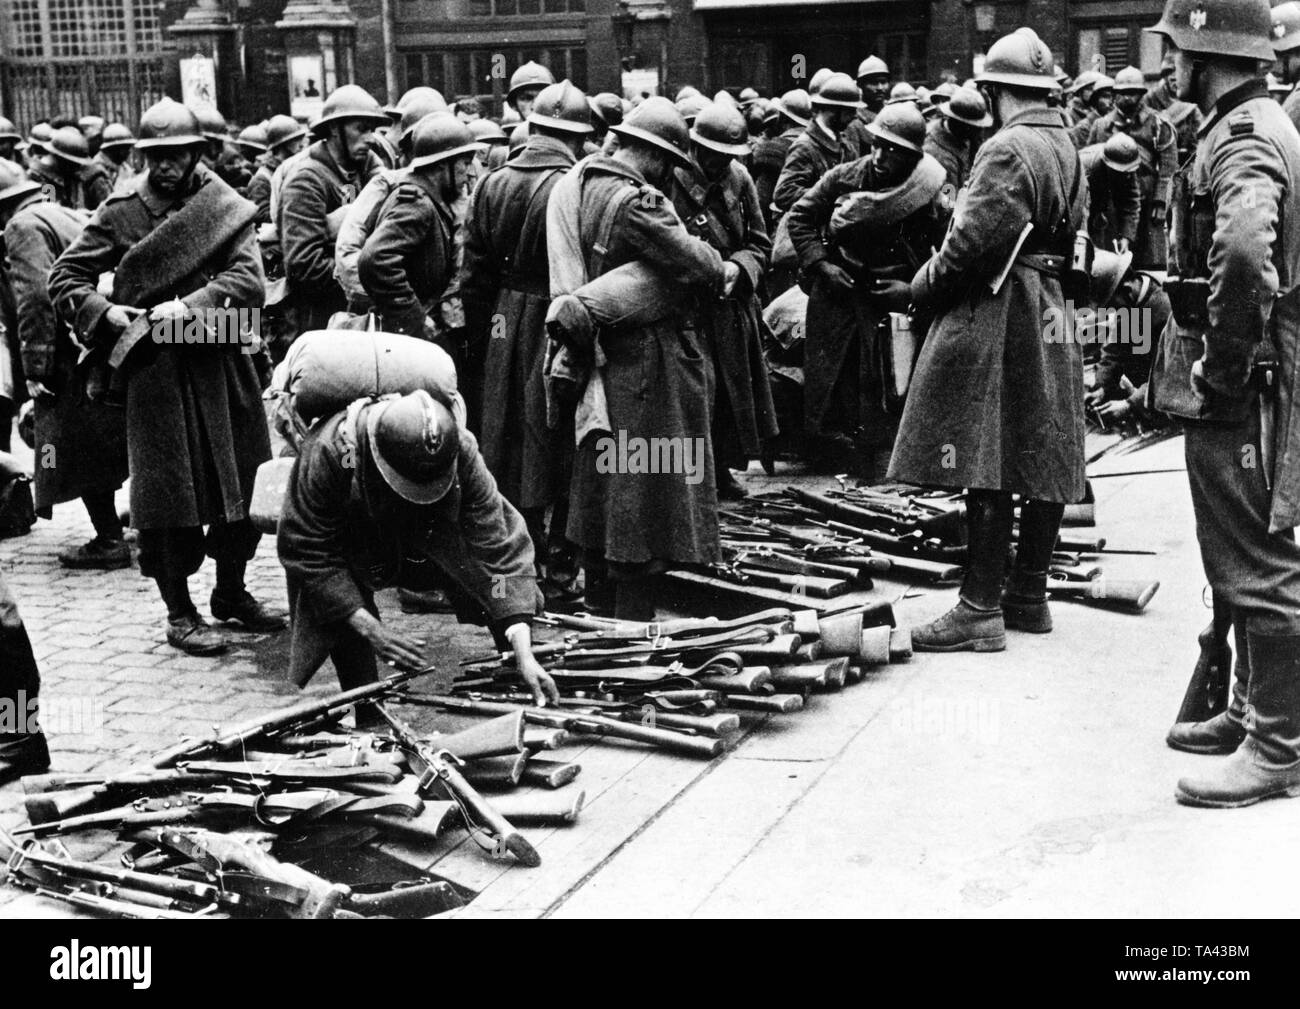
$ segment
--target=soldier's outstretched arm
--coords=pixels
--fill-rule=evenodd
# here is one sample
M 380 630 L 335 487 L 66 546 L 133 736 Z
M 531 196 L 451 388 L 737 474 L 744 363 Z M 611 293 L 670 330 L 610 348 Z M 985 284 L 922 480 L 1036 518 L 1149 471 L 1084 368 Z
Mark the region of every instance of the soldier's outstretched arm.
M 49 276 L 49 294 L 59 316 L 70 324 L 83 343 L 116 339 L 117 332 L 101 324 L 114 303 L 97 291 L 100 274 L 114 271 L 127 249 L 118 243 L 112 230 L 110 209 L 115 205 L 109 202 L 97 210 L 81 234 L 54 263 Z
M 1206 349 L 1202 367 L 1204 380 L 1218 393 L 1238 397 L 1248 382 L 1253 348 L 1266 337 L 1266 327 L 1280 282 L 1273 260 L 1282 196 L 1288 183 L 1286 165 L 1276 147 L 1255 130 L 1228 136 L 1213 154 L 1210 166 L 1211 193 L 1215 207 L 1215 228 L 1208 259 L 1211 284 L 1208 305 L 1209 323 L 1205 336 Z
M 1031 219 L 1031 201 L 1036 188 L 1028 167 L 1006 144 L 982 149 L 973 168 L 963 208 L 955 218 L 938 253 L 921 268 L 912 283 L 913 302 L 919 306 L 940 307 L 949 300 L 958 297 L 973 285 L 990 280 L 1002 269 L 1024 227 Z

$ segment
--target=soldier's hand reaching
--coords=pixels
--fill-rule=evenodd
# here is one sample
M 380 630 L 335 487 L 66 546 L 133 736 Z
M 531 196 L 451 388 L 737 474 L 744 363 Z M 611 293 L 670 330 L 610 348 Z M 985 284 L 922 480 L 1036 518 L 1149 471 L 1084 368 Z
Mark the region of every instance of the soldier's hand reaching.
M 427 664 L 424 654 L 426 641 L 388 627 L 366 610 L 358 610 L 348 620 L 349 626 L 363 636 L 370 644 L 381 661 L 393 667 L 410 670 L 423 668 Z
M 850 275 L 842 268 L 826 260 L 822 260 L 815 266 L 815 271 L 834 289 L 850 293 L 854 288 L 854 282 Z
M 522 678 L 533 696 L 535 702 L 538 707 L 545 707 L 549 701 L 557 704 L 560 698 L 558 689 L 552 677 L 542 667 L 533 654 L 531 646 L 531 630 L 527 624 L 521 622 L 512 625 L 505 630 L 505 636 L 510 642 L 514 652 L 516 666 Z
M 29 396 L 34 400 L 40 400 L 48 402 L 55 399 L 54 393 L 43 383 L 35 380 L 27 380 L 26 386 Z
M 1107 398 L 1106 390 L 1099 386 L 1085 393 L 1085 402 L 1088 406 L 1097 407 L 1106 402 Z

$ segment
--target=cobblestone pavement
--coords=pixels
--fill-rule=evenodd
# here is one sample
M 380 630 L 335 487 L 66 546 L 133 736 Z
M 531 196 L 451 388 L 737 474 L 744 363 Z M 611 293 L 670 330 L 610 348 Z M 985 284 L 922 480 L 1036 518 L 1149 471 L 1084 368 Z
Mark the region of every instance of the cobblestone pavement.
M 60 551 L 90 539 L 94 533 L 79 502 L 57 506 L 52 522 L 39 521 L 28 536 L 0 540 L 0 569 L 14 591 L 42 673 L 41 720 L 49 736 L 55 770 L 76 774 L 104 768 L 124 769 L 188 735 L 211 734 L 215 726 L 231 725 L 309 696 L 323 696 L 338 689 L 332 667 L 326 666 L 303 693 L 287 679 L 288 634 L 256 635 L 231 631 L 232 647 L 222 656 L 203 658 L 184 655 L 165 642 L 165 612 L 154 584 L 134 567 L 112 572 L 63 570 L 56 558 Z M 431 659 L 441 670 L 452 670 L 462 656 L 492 647 L 485 629 L 458 625 L 453 616 L 405 616 L 398 610 L 394 592 L 379 594 L 385 620 L 423 630 Z M 275 554 L 274 537 L 264 537 L 246 576 L 249 588 L 260 600 L 286 607 L 283 574 Z M 0 789 L 0 828 L 26 822 L 18 783 Z M 214 579 L 211 560 L 190 581 L 192 597 L 204 616 Z M 20 895 L 15 889 L 0 886 L 0 905 Z

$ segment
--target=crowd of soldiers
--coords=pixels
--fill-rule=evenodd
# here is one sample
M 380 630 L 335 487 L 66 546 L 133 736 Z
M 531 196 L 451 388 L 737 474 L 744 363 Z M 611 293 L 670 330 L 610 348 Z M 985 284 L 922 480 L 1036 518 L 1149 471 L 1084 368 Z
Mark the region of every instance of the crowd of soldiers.
M 288 585 L 294 679 L 302 683 L 330 656 L 345 687 L 375 678 L 378 664 L 423 665 L 425 643 L 380 621 L 374 590 L 398 585 L 405 609 L 450 607 L 485 622 L 541 702 L 556 690 L 531 653 L 530 619 L 545 605 L 651 619 L 667 568 L 719 562 L 718 499 L 743 493 L 732 474 L 784 445 L 832 472 L 965 492 L 969 559 L 957 607 L 912 633 L 919 651 L 1003 650 L 1007 631 L 1050 632 L 1045 583 L 1065 505 L 1083 498 L 1086 409 L 1102 424 L 1176 416 L 1186 423 L 1189 475 L 1208 580 L 1237 635 L 1237 682 L 1230 711 L 1207 723 L 1175 725 L 1169 744 L 1189 752 L 1236 753 L 1224 770 L 1179 782 L 1181 802 L 1233 806 L 1300 789 L 1300 557 L 1290 531 L 1300 518 L 1300 474 L 1290 442 L 1300 271 L 1300 137 L 1296 131 L 1300 4 L 1245 0 L 1170 0 L 1157 32 L 1169 52 L 1157 72 L 1083 70 L 1072 80 L 1028 27 L 994 43 L 975 79 L 914 88 L 872 54 L 851 74 L 828 68 L 770 101 L 751 89 L 628 99 L 584 92 L 532 62 L 513 73 L 501 121 L 484 119 L 478 103 L 417 86 L 387 108 L 356 84 L 337 88 L 310 125 L 282 115 L 235 133 L 216 111 L 163 100 L 143 114 L 137 134 L 92 118 L 35 125 L 26 138 L 0 120 L 0 203 L 11 358 L 0 404 L 34 400 L 36 451 L 56 447 L 60 465 L 36 472 L 37 512 L 80 497 L 96 538 L 59 558 L 68 567 L 118 567 L 131 563 L 113 496 L 127 477 L 141 573 L 157 581 L 172 646 L 206 656 L 227 646 L 190 598 L 188 578 L 214 558 L 213 618 L 253 632 L 282 630 L 286 616 L 249 594 L 243 576 L 260 538 L 248 515 L 255 471 L 272 453 L 262 400 L 271 362 L 307 331 L 376 329 L 434 342 L 455 362 L 459 392 L 379 397 L 319 423 L 299 446 L 277 536 Z M 1074 303 L 1151 311 L 1165 335 L 1153 354 L 1105 342 L 1092 388 L 1085 388 L 1086 339 L 1045 340 L 1044 319 Z M 231 306 L 266 310 L 257 354 L 220 347 L 157 348 L 136 336 L 139 326 Z M 614 444 L 698 446 L 699 480 L 609 460 Z M 41 763 L 44 743 L 0 742 L 11 769 Z M 780 410 L 777 375 L 801 377 L 801 398 Z M 1242 468 L 1241 445 L 1259 447 L 1266 467 Z

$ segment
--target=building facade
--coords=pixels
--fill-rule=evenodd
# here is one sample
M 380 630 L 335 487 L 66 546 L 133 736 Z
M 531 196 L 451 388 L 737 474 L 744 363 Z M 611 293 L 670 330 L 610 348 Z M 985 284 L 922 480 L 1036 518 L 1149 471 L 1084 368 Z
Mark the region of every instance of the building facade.
M 622 0 L 243 0 L 0 0 L 0 107 L 23 126 L 57 114 L 93 113 L 134 124 L 140 110 L 165 93 L 178 98 L 206 92 L 234 122 L 250 122 L 280 111 L 310 115 L 311 97 L 352 80 L 386 100 L 420 83 L 436 87 L 449 98 L 474 94 L 499 111 L 511 72 L 525 60 L 536 60 L 588 90 L 672 92 L 690 82 L 709 92 L 752 86 L 769 95 L 802 85 L 821 65 L 851 72 L 871 52 L 885 58 L 896 78 L 918 82 L 969 77 L 992 40 L 1024 23 L 1036 28 L 1073 74 L 1099 56 L 1111 73 L 1130 63 L 1149 70 L 1159 65 L 1160 41 L 1140 30 L 1159 19 L 1162 0 Z

